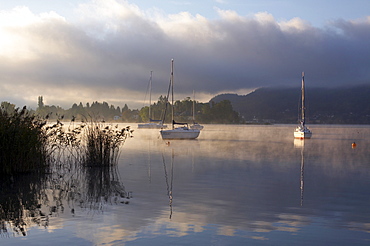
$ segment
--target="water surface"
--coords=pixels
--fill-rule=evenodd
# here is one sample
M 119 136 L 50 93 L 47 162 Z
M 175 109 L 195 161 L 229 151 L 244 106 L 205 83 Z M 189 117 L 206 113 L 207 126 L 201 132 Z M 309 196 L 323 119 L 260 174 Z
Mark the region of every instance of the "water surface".
M 12 229 L 11 224 L 4 222 L 8 231 L 1 233 L 0 245 L 49 245 L 51 240 L 54 245 L 127 245 L 344 245 L 370 245 L 370 130 L 369 126 L 309 126 L 313 133 L 312 139 L 303 141 L 293 139 L 294 125 L 255 126 L 251 125 L 206 125 L 197 140 L 183 140 L 161 141 L 158 130 L 136 129 L 133 138 L 127 140 L 122 149 L 118 166 L 109 170 L 77 170 L 66 175 L 54 176 L 53 183 L 40 191 L 40 195 L 32 198 L 42 205 L 34 211 L 43 211 L 42 215 L 23 214 L 26 229 L 24 233 Z M 352 148 L 352 142 L 356 142 L 356 148 Z M 122 189 L 127 196 L 121 196 Z

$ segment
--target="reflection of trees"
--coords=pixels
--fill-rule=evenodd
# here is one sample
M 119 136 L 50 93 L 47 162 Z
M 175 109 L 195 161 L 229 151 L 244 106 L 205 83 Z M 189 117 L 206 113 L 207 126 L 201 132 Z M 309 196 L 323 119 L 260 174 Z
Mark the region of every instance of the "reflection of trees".
M 42 213 L 40 201 L 45 197 L 45 192 L 44 187 L 46 176 L 45 174 L 19 174 L 17 175 L 2 175 L 0 183 L 1 187 L 0 192 L 0 233 L 5 233 L 9 230 L 6 228 L 10 227 L 14 233 L 25 236 L 27 227 L 31 224 L 35 224 L 41 226 L 48 226 L 48 217 Z
M 65 212 L 67 208 L 73 216 L 78 208 L 92 210 L 98 210 L 103 211 L 105 205 L 116 204 L 127 204 L 131 194 L 125 191 L 125 188 L 120 181 L 117 166 L 111 166 L 102 168 L 94 167 L 86 167 L 69 163 L 61 165 L 60 163 L 52 168 L 51 173 L 27 174 L 1 177 L 0 202 L 0 233 L 6 233 L 10 230 L 19 235 L 26 236 L 27 230 L 31 225 L 35 225 L 47 227 L 49 224 L 49 218 Z

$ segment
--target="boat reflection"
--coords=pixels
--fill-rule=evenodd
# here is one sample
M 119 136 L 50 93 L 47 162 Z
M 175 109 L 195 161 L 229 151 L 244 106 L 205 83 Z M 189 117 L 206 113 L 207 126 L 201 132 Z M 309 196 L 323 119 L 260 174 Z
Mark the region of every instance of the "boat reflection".
M 301 150 L 300 155 L 301 153 L 300 171 L 300 189 L 301 193 L 300 200 L 300 204 L 301 208 L 303 206 L 304 190 L 304 163 L 305 159 L 304 158 L 305 140 L 303 139 L 294 139 L 294 147 L 296 148 L 300 148 Z
M 300 182 L 301 198 L 301 204 L 299 205 L 303 206 L 303 202 L 304 188 L 304 146 L 301 150 L 301 169 Z
M 162 154 L 162 158 L 163 162 L 165 179 L 167 188 L 167 195 L 169 199 L 169 203 L 170 211 L 169 219 L 173 218 L 172 217 L 173 211 L 172 207 L 173 199 L 172 191 L 173 189 L 173 178 L 174 174 L 173 170 L 174 162 L 174 149 L 172 149 L 171 161 L 170 170 L 170 177 L 169 179 L 168 175 L 165 158 L 163 152 Z
M 300 165 L 300 193 L 301 191 L 300 198 L 300 204 L 301 208 L 303 206 L 304 190 L 304 170 L 305 160 L 304 156 L 305 148 L 305 139 L 294 139 L 294 148 L 299 149 L 300 149 L 300 158 L 301 156 Z

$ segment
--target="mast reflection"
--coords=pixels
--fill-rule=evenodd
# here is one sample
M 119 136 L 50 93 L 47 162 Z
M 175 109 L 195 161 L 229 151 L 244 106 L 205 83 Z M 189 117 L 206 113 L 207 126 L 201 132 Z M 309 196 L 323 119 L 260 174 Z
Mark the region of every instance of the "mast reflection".
M 301 204 L 299 205 L 303 206 L 303 202 L 304 188 L 304 145 L 301 149 L 301 171 L 300 182 L 301 198 Z
M 167 190 L 167 195 L 169 199 L 169 203 L 170 211 L 169 219 L 173 218 L 172 217 L 173 211 L 172 205 L 173 199 L 172 193 L 173 185 L 173 175 L 174 153 L 174 149 L 172 149 L 171 161 L 170 172 L 170 181 L 169 181 L 166 164 L 165 159 L 163 154 L 162 152 L 162 157 L 163 161 L 165 178 L 166 182 Z
M 294 139 L 294 146 L 295 148 L 299 148 L 301 151 L 300 176 L 300 204 L 301 208 L 303 206 L 304 190 L 304 156 L 305 140 L 303 139 Z

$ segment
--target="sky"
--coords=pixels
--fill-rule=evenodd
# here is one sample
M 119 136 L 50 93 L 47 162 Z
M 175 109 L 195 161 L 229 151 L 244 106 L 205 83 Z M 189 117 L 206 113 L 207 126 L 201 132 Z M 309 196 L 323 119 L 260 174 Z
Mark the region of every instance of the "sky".
M 45 104 L 70 108 L 73 103 L 104 102 L 122 107 L 126 104 L 132 109 L 139 109 L 148 103 L 147 91 L 150 71 L 153 71 L 152 100 L 156 101 L 160 95 L 166 95 L 169 83 L 171 59 L 174 59 L 174 88 L 176 101 L 193 96 L 193 90 L 197 101 L 208 102 L 213 96 L 223 93 L 234 93 L 244 95 L 260 87 L 273 86 L 300 86 L 302 70 L 305 72 L 306 87 L 329 87 L 370 84 L 370 1 L 366 0 L 324 0 L 286 0 L 167 0 L 14 0 L 10 1 L 0 0 L 0 100 L 35 109 L 37 105 L 38 96 L 43 96 Z

